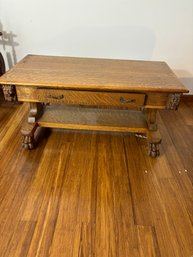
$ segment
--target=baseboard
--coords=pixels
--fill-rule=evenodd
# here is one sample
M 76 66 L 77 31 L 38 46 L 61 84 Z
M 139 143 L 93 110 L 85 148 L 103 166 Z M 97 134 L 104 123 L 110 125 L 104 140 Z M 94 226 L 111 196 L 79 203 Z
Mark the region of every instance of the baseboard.
M 182 95 L 181 99 L 184 101 L 188 101 L 191 102 L 189 101 L 193 102 L 193 95 L 191 94 L 186 94 Z

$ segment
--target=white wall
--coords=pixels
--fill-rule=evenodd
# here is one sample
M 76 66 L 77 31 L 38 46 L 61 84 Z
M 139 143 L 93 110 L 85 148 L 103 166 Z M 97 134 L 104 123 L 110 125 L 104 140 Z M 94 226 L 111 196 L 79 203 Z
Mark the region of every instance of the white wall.
M 26 55 L 30 53 L 38 54 L 73 56 L 98 57 L 130 59 L 161 60 L 166 61 L 175 72 L 179 78 L 190 90 L 193 95 L 193 0 L 16 0 L 0 0 L 0 31 L 4 30 L 4 40 L 0 39 L 0 50 L 8 61 L 7 65 L 7 69 Z

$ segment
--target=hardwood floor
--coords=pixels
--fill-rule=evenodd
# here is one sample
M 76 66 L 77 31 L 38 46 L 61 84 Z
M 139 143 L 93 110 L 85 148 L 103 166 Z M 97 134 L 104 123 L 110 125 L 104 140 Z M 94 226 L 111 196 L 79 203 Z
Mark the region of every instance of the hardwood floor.
M 193 207 L 192 202 L 193 156 L 193 102 L 182 102 L 178 111 L 163 111 L 159 113 L 158 122 L 163 139 L 161 147 L 161 156 L 155 160 L 146 155 L 146 141 L 126 134 L 116 133 L 76 132 L 55 129 L 51 130 L 40 129 L 37 134 L 39 143 L 36 149 L 28 151 L 21 148 L 20 128 L 27 112 L 27 105 L 0 104 L 0 257 L 36 256 L 65 257 L 191 257 L 193 253 L 192 222 Z

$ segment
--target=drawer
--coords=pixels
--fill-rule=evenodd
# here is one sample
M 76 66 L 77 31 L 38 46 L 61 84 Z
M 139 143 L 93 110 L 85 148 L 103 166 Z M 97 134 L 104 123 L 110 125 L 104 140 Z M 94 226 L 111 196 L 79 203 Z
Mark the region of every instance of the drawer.
M 166 109 L 168 101 L 169 94 L 167 93 L 147 93 L 146 97 L 145 106 L 143 107 L 148 108 L 165 109 Z
M 142 107 L 144 104 L 145 98 L 145 94 L 129 93 L 104 92 L 84 91 L 58 89 L 46 88 L 38 88 L 21 86 L 17 86 L 16 88 L 18 100 L 20 101 L 35 102 L 41 102 L 59 104 L 92 106 L 115 107 L 127 109 L 128 108 L 134 109 Z

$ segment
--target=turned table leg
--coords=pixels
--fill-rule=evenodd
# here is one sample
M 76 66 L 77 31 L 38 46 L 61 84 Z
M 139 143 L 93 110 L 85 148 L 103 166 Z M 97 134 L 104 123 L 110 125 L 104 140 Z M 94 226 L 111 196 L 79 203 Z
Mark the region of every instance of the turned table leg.
M 161 136 L 158 130 L 158 127 L 156 121 L 157 110 L 155 109 L 146 109 L 145 112 L 146 119 L 148 126 L 147 138 L 148 142 L 148 152 L 149 156 L 153 157 L 154 158 L 160 155 L 159 146 L 161 143 Z
M 32 103 L 34 102 L 30 103 L 30 109 L 28 117 L 28 123 L 31 123 L 29 124 L 37 122 L 38 118 L 42 115 L 43 111 L 43 104 L 39 103 Z
M 35 145 L 34 136 L 36 130 L 38 126 L 37 120 L 41 115 L 43 111 L 43 105 L 40 103 L 30 103 L 30 109 L 28 117 L 27 122 L 24 123 L 21 130 L 22 138 L 22 147 L 25 149 L 33 149 Z

